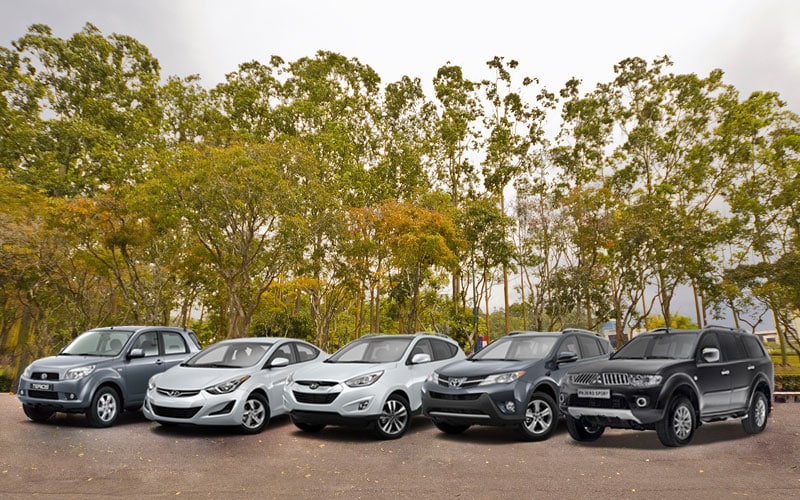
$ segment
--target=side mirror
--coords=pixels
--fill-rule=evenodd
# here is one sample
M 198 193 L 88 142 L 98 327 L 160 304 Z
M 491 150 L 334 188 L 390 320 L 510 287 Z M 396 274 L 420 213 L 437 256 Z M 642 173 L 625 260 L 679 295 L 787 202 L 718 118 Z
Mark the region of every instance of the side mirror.
M 429 354 L 423 353 L 418 353 L 414 355 L 413 355 L 411 360 L 411 364 L 418 364 L 427 363 L 431 361 L 431 357 Z
M 576 353 L 569 351 L 559 352 L 556 362 L 557 364 L 568 363 L 574 362 L 578 360 L 578 356 Z
M 286 358 L 279 357 L 274 359 L 270 362 L 268 366 L 269 368 L 273 368 L 284 367 L 289 365 L 289 360 Z
M 128 359 L 141 358 L 145 357 L 144 349 L 140 348 L 135 348 L 130 350 L 128 354 Z
M 717 363 L 720 359 L 720 353 L 719 349 L 711 347 L 703 348 L 701 355 L 704 362 L 709 363 Z

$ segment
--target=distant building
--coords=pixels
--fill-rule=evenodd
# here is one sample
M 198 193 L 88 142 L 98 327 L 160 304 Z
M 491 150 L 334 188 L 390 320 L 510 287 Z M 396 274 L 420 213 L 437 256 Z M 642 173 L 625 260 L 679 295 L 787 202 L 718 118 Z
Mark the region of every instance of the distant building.
M 767 330 L 763 331 L 757 331 L 753 333 L 760 338 L 763 343 L 778 343 L 778 335 L 776 330 Z

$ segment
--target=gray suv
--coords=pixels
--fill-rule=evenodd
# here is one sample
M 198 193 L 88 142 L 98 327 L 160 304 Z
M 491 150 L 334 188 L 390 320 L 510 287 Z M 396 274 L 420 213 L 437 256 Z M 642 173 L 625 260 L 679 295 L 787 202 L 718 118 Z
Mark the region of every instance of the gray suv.
M 496 340 L 480 351 L 467 358 L 438 369 L 427 379 L 422 390 L 422 408 L 425 415 L 432 419 L 437 428 L 446 433 L 455 434 L 463 432 L 472 425 L 508 426 L 517 428 L 522 438 L 531 441 L 545 440 L 556 430 L 559 414 L 558 402 L 560 382 L 567 368 L 587 362 L 607 358 L 612 350 L 610 343 L 592 332 L 575 329 L 567 329 L 561 332 L 515 332 Z
M 36 422 L 45 422 L 56 412 L 85 413 L 90 424 L 95 427 L 108 427 L 114 424 L 122 408 L 136 410 L 141 407 L 150 377 L 180 363 L 190 355 L 200 351 L 200 345 L 194 333 L 188 330 L 161 326 L 119 326 L 94 329 L 81 334 L 57 355 L 36 360 L 24 370 L 19 382 L 18 397 L 28 418 Z

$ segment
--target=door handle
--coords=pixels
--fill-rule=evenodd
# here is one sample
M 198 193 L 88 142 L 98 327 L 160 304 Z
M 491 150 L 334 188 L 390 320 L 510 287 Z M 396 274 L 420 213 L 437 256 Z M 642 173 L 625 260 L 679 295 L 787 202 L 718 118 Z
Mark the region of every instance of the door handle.
M 160 365 L 164 364 L 162 359 L 157 359 L 155 363 L 155 364 Z
M 728 369 L 721 371 L 721 375 L 726 376 L 730 374 L 730 370 L 726 370 Z
M 748 371 L 751 371 L 755 369 L 755 366 L 753 365 L 748 365 L 747 368 Z

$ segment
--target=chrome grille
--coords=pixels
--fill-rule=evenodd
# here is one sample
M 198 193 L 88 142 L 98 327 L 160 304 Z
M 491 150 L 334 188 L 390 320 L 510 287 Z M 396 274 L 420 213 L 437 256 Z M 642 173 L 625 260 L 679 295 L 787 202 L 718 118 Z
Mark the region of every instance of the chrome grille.
M 197 395 L 201 391 L 197 390 L 184 391 L 178 390 L 174 390 L 162 388 L 157 388 L 157 392 L 163 396 L 175 398 L 190 397 Z
M 612 386 L 629 385 L 629 374 L 625 373 L 604 373 L 600 374 L 596 373 L 577 373 L 579 374 L 574 374 L 572 379 L 573 383 L 580 385 L 601 385 Z

